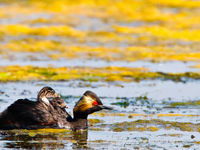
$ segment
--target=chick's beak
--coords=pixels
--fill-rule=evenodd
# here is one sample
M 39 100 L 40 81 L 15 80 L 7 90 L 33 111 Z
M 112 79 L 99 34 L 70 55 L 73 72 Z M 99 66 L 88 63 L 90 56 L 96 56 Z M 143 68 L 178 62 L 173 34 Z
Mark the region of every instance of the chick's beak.
M 68 108 L 66 104 L 67 103 L 62 103 L 61 106 L 63 108 Z
M 54 93 L 54 97 L 61 97 L 56 93 Z

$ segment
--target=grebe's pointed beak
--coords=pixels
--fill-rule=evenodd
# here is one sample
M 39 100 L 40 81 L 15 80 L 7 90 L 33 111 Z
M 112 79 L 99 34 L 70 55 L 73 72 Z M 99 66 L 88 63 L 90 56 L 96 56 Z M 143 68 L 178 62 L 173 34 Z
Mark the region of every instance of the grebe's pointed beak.
M 113 108 L 111 107 L 106 106 L 102 105 L 97 105 L 102 109 L 113 110 Z

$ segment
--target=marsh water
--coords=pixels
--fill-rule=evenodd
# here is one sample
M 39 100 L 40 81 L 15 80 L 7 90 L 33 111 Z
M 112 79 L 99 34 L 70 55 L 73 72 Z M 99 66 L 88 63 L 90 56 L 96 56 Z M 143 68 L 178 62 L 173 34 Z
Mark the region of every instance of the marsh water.
M 182 102 L 195 101 L 199 100 L 200 81 L 193 81 L 185 83 L 177 83 L 170 81 L 144 81 L 137 83 L 121 83 L 121 87 L 117 85 L 120 83 L 115 83 L 111 84 L 102 82 L 93 83 L 80 81 L 67 81 L 65 82 L 10 82 L 1 84 L 0 109 L 1 111 L 18 98 L 28 98 L 35 100 L 38 90 L 42 87 L 47 85 L 53 87 L 57 92 L 61 94 L 69 107 L 67 111 L 72 114 L 72 110 L 75 103 L 80 97 L 83 92 L 87 90 L 91 90 L 97 93 L 105 105 L 112 106 L 115 110 L 98 112 L 89 116 L 90 124 L 88 130 L 76 132 L 52 129 L 34 131 L 22 130 L 1 131 L 0 141 L 1 144 L 0 149 L 13 148 L 31 148 L 42 149 L 40 148 L 55 149 L 87 148 L 96 149 L 152 149 L 178 149 L 187 148 L 198 149 L 199 145 L 198 145 L 200 136 L 197 124 L 199 121 L 199 105 L 182 105 L 177 102 Z M 178 105 L 170 105 L 176 103 Z
M 199 14 L 200 2 L 187 0 L 183 1 L 162 0 L 158 1 L 154 0 L 126 0 L 122 1 L 114 0 L 89 1 L 85 0 L 76 1 L 64 0 L 32 0 L 22 1 L 16 0 L 10 1 L 0 0 L 0 113 L 16 100 L 20 98 L 26 98 L 35 101 L 39 90 L 45 86 L 50 86 L 63 97 L 68 106 L 67 112 L 73 115 L 73 108 L 75 104 L 86 90 L 90 90 L 96 93 L 105 105 L 113 107 L 111 111 L 100 111 L 89 115 L 89 128 L 85 130 L 74 132 L 64 129 L 13 130 L 5 131 L 0 129 L 0 150 L 13 149 L 137 149 L 142 150 L 179 149 L 199 149 L 200 141 L 200 59 L 200 35 Z M 73 74 L 65 74 L 68 69 Z

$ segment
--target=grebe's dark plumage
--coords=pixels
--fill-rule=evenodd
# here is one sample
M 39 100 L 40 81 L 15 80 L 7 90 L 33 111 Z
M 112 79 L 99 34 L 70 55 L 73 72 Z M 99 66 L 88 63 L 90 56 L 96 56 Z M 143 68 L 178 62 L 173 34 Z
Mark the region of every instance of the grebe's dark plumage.
M 12 104 L 4 111 L 0 114 L 0 129 L 34 129 L 48 127 L 59 127 L 58 122 L 56 116 L 55 110 L 53 105 L 57 105 L 54 107 L 58 107 L 59 105 L 63 105 L 60 107 L 64 107 L 64 105 L 59 103 L 54 102 L 48 101 L 51 99 L 55 99 L 59 101 L 61 99 L 54 90 L 50 87 L 45 87 L 40 90 L 38 94 L 37 101 L 31 101 L 27 99 L 20 99 L 16 101 Z

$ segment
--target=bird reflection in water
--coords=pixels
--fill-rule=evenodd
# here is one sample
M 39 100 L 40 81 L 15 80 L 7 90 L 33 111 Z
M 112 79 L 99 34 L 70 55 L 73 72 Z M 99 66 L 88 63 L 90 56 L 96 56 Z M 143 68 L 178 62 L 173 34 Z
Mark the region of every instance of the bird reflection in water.
M 48 129 L 43 129 L 45 130 L 16 130 L 4 131 L 0 131 L 0 140 L 2 144 L 3 142 L 3 147 L 1 148 L 11 148 L 18 149 L 16 148 L 29 149 L 44 149 L 42 148 L 49 149 L 60 149 L 73 148 L 77 149 L 82 148 L 88 148 L 87 146 L 88 130 L 85 130 L 73 132 L 74 131 L 68 131 L 64 129 L 51 129 L 50 128 L 51 132 L 48 132 Z M 46 130 L 47 130 L 47 131 L 43 131 Z

